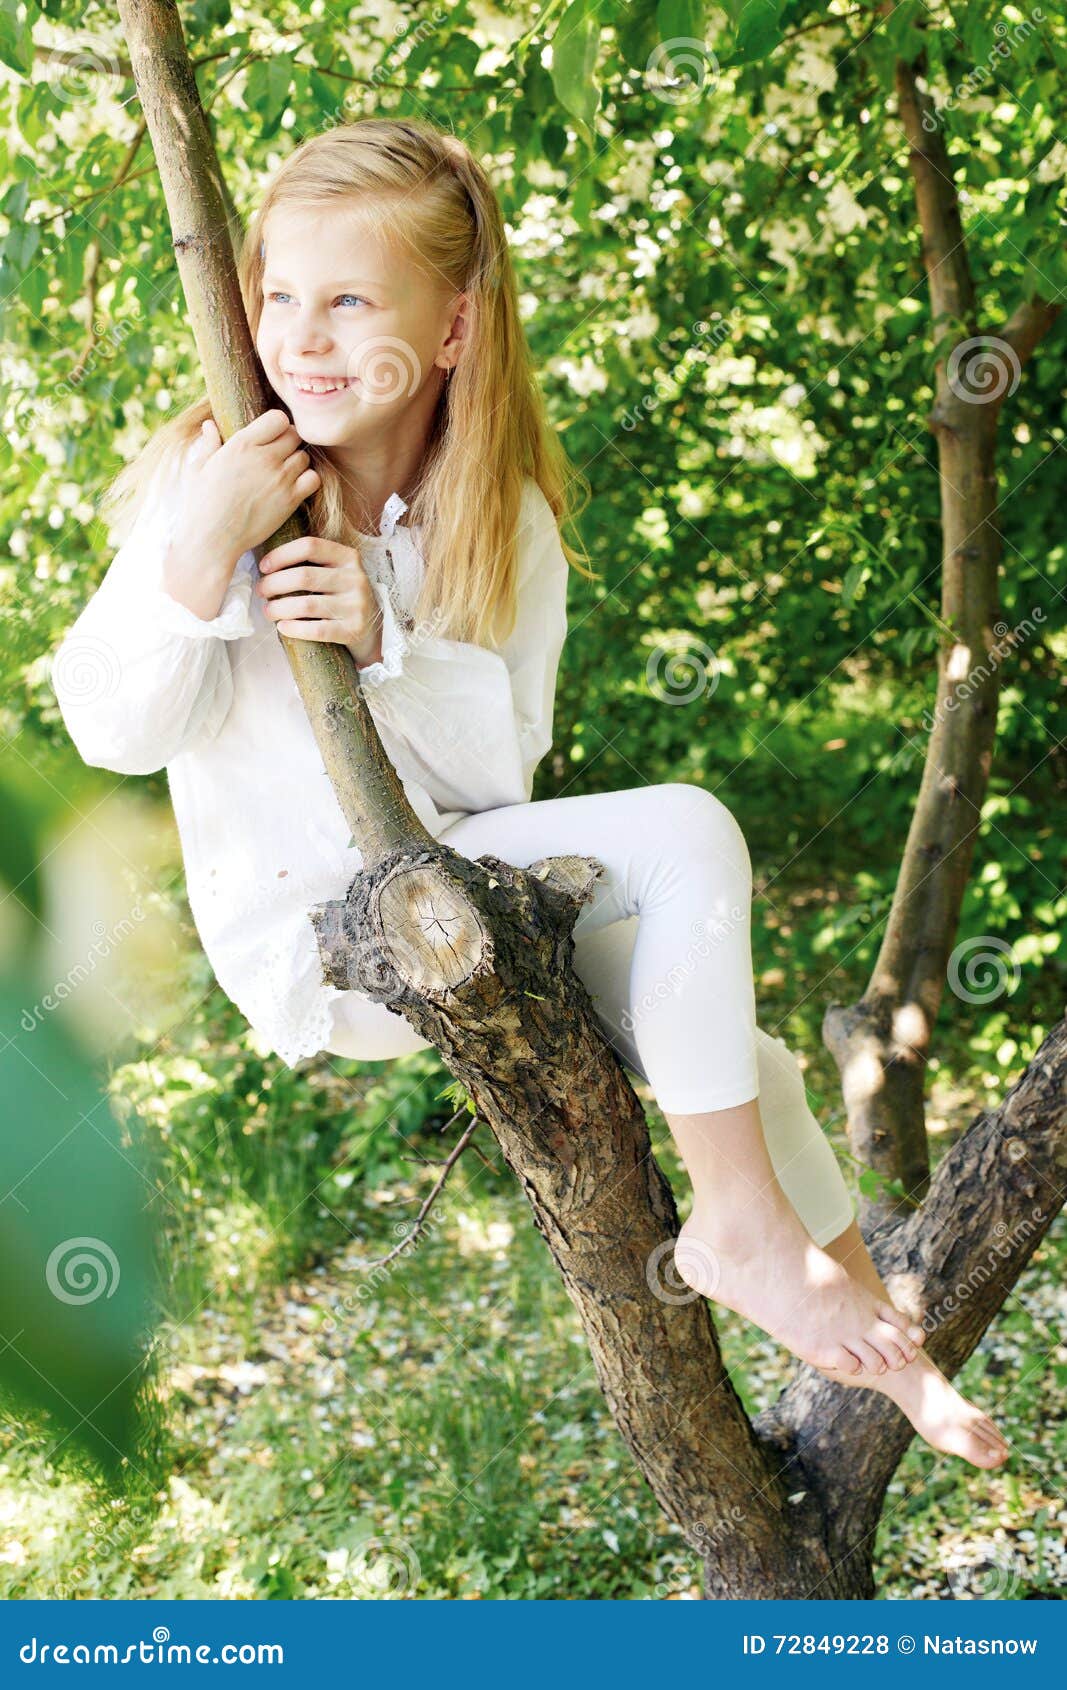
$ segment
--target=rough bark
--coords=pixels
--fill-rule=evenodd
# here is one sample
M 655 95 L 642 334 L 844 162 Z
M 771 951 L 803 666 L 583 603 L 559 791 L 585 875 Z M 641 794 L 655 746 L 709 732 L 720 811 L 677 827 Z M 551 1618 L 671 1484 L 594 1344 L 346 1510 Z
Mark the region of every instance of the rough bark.
M 889 1222 L 867 1243 L 896 1304 L 924 1326 L 928 1353 L 947 1376 L 953 1376 L 973 1352 L 1067 1199 L 1067 1022 L 1063 1020 L 1050 1032 L 1034 1059 L 995 1112 L 983 1111 L 941 1160 L 923 1208 L 903 1223 Z M 826 1528 L 825 1549 L 833 1564 L 833 1578 L 809 1591 L 809 1596 L 868 1597 L 873 1594 L 871 1553 L 887 1487 L 914 1433 L 903 1414 L 884 1396 L 831 1383 L 811 1368 L 801 1367 L 794 1383 L 755 1424 L 766 1445 L 794 1463 L 799 1478 L 811 1488 Z
M 764 1457 L 722 1365 L 707 1302 L 676 1277 L 671 1263 L 678 1222 L 672 1194 L 651 1152 L 644 1111 L 596 1024 L 587 992 L 571 967 L 573 923 L 599 872 L 592 859 L 545 859 L 523 871 L 491 856 L 471 863 L 440 845 L 415 853 L 403 849 L 357 877 L 346 900 L 320 905 L 312 912 L 330 983 L 361 990 L 405 1017 L 437 1047 L 494 1132 L 527 1198 L 584 1327 L 599 1381 L 616 1423 L 664 1510 L 697 1549 L 714 1542 L 726 1565 L 717 1577 L 723 1595 L 735 1584 L 767 1594 L 801 1594 L 782 1516 L 790 1509 L 783 1481 Z
M 952 169 L 940 123 L 922 124 L 934 107 L 917 82 L 921 61 L 897 66 L 896 85 L 900 115 L 909 149 L 938 356 L 935 403 L 927 421 L 937 441 L 942 528 L 941 618 L 944 635 L 938 655 L 935 705 L 920 785 L 885 932 L 870 981 L 857 1004 L 828 1006 L 822 1035 L 840 1070 L 852 1152 L 867 1166 L 902 1186 L 904 1196 L 866 1199 L 860 1213 L 872 1225 L 894 1213 L 904 1219 L 926 1192 L 930 1175 L 923 1089 L 931 1036 L 943 995 L 990 774 L 1001 666 L 1010 649 L 999 621 L 998 576 L 1001 548 L 997 522 L 995 450 L 998 413 L 1008 389 L 1058 309 L 1039 300 L 1024 302 L 1008 323 L 978 338 L 975 295 Z

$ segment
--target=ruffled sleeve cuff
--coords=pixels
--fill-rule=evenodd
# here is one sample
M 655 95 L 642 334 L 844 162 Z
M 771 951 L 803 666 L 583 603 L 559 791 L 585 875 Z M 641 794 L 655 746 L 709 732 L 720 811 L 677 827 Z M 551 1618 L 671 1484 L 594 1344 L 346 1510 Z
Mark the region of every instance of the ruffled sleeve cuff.
M 213 638 L 236 639 L 251 635 L 255 631 L 250 611 L 252 581 L 250 573 L 239 564 L 228 587 L 219 611 L 211 620 L 201 618 L 169 595 L 160 584 L 153 595 L 151 610 L 158 625 L 167 631 L 196 639 Z
M 358 670 L 361 686 L 375 688 L 390 679 L 395 679 L 403 673 L 403 660 L 409 649 L 409 643 L 398 615 L 387 583 L 371 579 L 370 584 L 381 611 L 382 619 L 381 647 L 382 658 Z

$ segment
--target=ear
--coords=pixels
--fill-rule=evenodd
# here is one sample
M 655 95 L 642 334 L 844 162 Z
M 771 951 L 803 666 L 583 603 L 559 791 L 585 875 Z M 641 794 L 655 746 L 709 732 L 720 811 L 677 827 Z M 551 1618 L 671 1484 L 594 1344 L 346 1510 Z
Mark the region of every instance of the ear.
M 433 361 L 447 372 L 454 369 L 472 330 L 472 307 L 469 294 L 457 294 L 450 302 L 451 321 L 440 351 Z

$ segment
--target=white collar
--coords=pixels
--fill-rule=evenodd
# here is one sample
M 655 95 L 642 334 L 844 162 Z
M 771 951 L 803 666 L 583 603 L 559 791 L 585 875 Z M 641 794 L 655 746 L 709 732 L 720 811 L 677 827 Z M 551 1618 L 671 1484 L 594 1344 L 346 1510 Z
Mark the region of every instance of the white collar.
M 387 538 L 392 536 L 400 517 L 407 511 L 408 506 L 398 493 L 394 491 L 384 505 L 379 525 L 379 531 L 380 535 Z

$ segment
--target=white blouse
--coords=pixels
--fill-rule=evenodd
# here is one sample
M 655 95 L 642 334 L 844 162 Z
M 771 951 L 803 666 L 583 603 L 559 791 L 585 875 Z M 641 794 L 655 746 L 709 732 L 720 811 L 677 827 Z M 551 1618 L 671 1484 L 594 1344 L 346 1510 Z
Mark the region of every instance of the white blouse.
M 219 984 L 261 1037 L 289 1066 L 325 1048 L 332 1028 L 331 1003 L 342 991 L 324 983 L 309 907 L 343 898 L 362 861 L 332 787 L 275 626 L 253 586 L 258 573 L 251 549 L 239 558 L 217 617 L 205 621 L 162 588 L 163 553 L 187 491 L 185 456 L 166 478 L 157 470 L 139 513 L 99 586 L 52 656 L 51 680 L 70 737 L 85 763 L 133 776 L 166 767 L 195 925 Z M 565 635 L 568 567 L 550 506 L 535 480 L 526 478 L 520 510 L 518 604 L 515 628 L 497 653 L 413 626 L 411 616 L 425 567 L 417 529 L 397 525 L 407 506 L 395 492 L 384 506 L 379 535 L 361 536 L 361 556 L 382 614 L 382 660 L 360 670 L 366 702 L 413 808 L 435 838 L 462 814 L 530 801 L 534 769 L 550 746 L 557 671 Z

